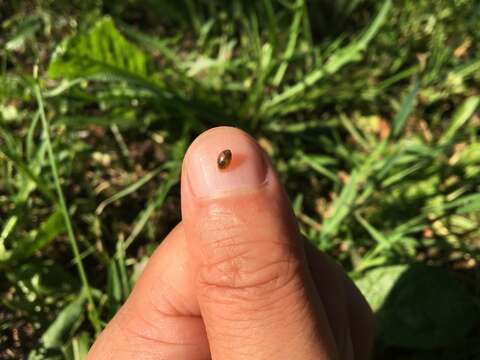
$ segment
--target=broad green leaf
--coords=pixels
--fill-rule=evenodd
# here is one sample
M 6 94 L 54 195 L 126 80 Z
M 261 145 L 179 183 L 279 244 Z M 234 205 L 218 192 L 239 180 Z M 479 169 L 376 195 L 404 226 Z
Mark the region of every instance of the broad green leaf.
M 48 72 L 51 77 L 56 78 L 66 77 L 71 78 L 108 77 L 135 78 L 146 78 L 148 75 L 148 58 L 140 49 L 126 40 L 117 30 L 111 18 L 105 17 L 97 22 L 93 28 L 88 33 L 81 33 L 69 39 L 63 43 L 56 49 L 49 66 Z
M 402 274 L 408 270 L 408 266 L 404 265 L 397 265 L 395 266 L 385 267 L 374 269 L 369 271 L 360 279 L 356 283 L 362 293 L 366 298 L 370 306 L 374 312 L 378 312 L 384 304 L 388 295 Z
M 356 283 L 375 312 L 378 336 L 386 343 L 390 345 L 413 348 L 430 349 L 444 347 L 461 342 L 480 318 L 480 314 L 471 296 L 455 276 L 450 272 L 440 268 L 420 264 L 411 266 L 403 265 L 381 267 L 369 271 L 360 279 Z

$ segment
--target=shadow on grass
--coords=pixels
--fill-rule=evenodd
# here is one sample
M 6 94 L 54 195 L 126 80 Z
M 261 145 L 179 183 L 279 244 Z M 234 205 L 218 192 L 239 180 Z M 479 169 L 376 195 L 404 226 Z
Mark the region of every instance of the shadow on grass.
M 478 359 L 480 355 L 480 344 L 478 340 L 478 333 L 480 321 L 480 309 L 466 283 L 475 276 L 475 268 L 459 275 L 442 268 L 420 264 L 408 265 L 398 265 L 375 268 L 357 283 L 375 311 L 377 342 L 375 359 Z

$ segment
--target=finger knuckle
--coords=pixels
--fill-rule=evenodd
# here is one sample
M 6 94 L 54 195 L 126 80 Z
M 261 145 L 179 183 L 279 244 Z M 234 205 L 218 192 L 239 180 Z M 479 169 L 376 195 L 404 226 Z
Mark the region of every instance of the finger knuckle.
M 247 226 L 240 221 L 233 221 L 227 226 L 216 232 L 209 228 L 210 241 L 204 247 L 204 254 L 199 273 L 198 279 L 203 296 L 213 302 L 239 300 L 250 300 L 258 304 L 258 299 L 269 299 L 271 294 L 291 288 L 291 284 L 297 279 L 301 269 L 300 263 L 294 246 L 284 241 L 269 238 L 267 233 L 263 234 L 260 229 L 253 238 Z

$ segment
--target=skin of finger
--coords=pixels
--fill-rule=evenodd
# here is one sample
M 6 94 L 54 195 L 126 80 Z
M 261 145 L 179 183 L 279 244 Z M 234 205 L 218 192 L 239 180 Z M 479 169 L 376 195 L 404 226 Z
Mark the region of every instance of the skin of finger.
M 154 254 L 138 282 L 132 295 L 109 325 L 90 352 L 89 358 L 101 359 L 112 358 L 131 358 L 131 351 L 135 351 L 136 358 L 143 359 L 161 356 L 161 358 L 178 358 L 201 359 L 210 357 L 203 323 L 198 319 L 199 311 L 193 284 L 196 270 L 195 261 L 190 261 L 182 228 L 180 224 L 164 241 Z M 364 325 L 369 323 L 368 311 L 365 311 L 365 302 L 351 282 L 347 286 L 348 297 L 353 338 L 357 345 L 355 353 L 361 353 L 366 344 L 370 344 L 369 337 Z M 182 322 L 190 330 L 200 327 L 202 329 L 186 340 Z M 328 312 L 329 319 L 335 316 L 336 311 L 329 307 Z M 196 322 L 200 325 L 191 325 L 190 317 L 197 317 Z M 201 350 L 195 349 L 196 344 L 204 344 L 198 346 Z M 355 341 L 363 336 L 364 341 Z M 323 272 L 315 272 L 315 277 Z M 338 293 L 329 289 L 328 293 Z M 371 352 L 363 350 L 363 354 Z M 164 274 L 159 278 L 158 274 Z M 357 302 L 355 298 L 362 300 Z
M 251 146 L 259 147 L 248 135 L 234 128 L 216 128 L 199 137 L 188 150 L 182 172 L 182 217 L 186 236 L 194 260 L 199 262 L 199 269 L 196 281 L 197 297 L 206 328 L 213 358 L 222 359 L 269 358 L 284 359 L 296 359 L 336 358 L 335 345 L 323 306 L 314 289 L 303 253 L 303 245 L 299 237 L 296 223 L 287 198 L 268 160 L 267 181 L 260 187 L 215 198 L 198 198 L 192 192 L 190 182 L 196 179 L 188 179 L 189 157 L 198 147 L 217 149 L 225 143 L 249 142 Z
M 171 315 L 199 317 L 200 313 L 195 292 L 195 284 L 196 264 L 190 258 L 181 222 L 162 243 L 154 253 L 142 274 L 130 298 L 137 297 L 144 300 L 150 298 L 159 300 L 155 306 L 145 303 L 136 305 L 141 309 L 133 311 L 127 303 L 106 328 L 91 350 L 88 359 L 114 359 L 131 358 L 134 350 L 135 357 L 141 360 L 153 358 L 171 359 L 206 359 L 210 358 L 206 334 L 201 330 L 192 342 L 199 344 L 200 351 L 185 348 L 182 358 L 179 351 L 171 352 L 172 348 L 163 347 L 165 332 L 170 332 L 170 342 L 181 344 L 184 340 L 181 333 L 175 334 L 176 325 L 157 334 L 158 330 L 166 327 L 154 312 L 166 305 L 160 313 L 166 312 Z M 354 351 L 355 359 L 368 359 L 373 341 L 373 331 L 371 310 L 355 286 L 338 265 L 305 240 L 307 257 L 317 292 L 322 296 L 327 315 L 335 334 L 335 340 L 343 354 L 347 353 L 342 347 L 339 335 L 345 332 L 339 328 L 347 323 L 344 317 L 348 317 Z M 326 282 L 325 279 L 341 279 L 346 277 L 346 288 L 344 292 L 338 285 L 342 281 Z M 148 317 L 153 309 L 153 316 L 149 317 L 156 320 L 152 327 L 143 320 Z M 164 286 L 158 286 L 158 275 L 162 275 Z M 146 333 L 152 341 L 142 341 L 147 339 Z M 348 359 L 349 355 L 343 355 L 342 359 Z M 130 330 L 132 324 L 137 324 L 132 328 L 138 330 Z M 167 293 L 157 293 L 152 295 L 151 291 Z
M 109 323 L 95 343 L 88 355 L 87 359 L 91 360 L 116 359 L 196 359 L 201 360 L 210 358 L 210 352 L 203 322 L 199 315 L 199 310 L 194 287 L 194 278 L 195 270 L 190 260 L 182 226 L 180 224 L 168 235 L 154 253 L 138 280 L 133 291 L 126 302 Z
M 305 238 L 305 245 L 308 262 L 317 292 L 321 298 L 331 325 L 341 359 L 352 359 L 365 360 L 370 359 L 374 341 L 374 335 L 373 314 L 368 304 L 353 282 L 345 273 L 341 266 L 328 256 L 317 249 Z

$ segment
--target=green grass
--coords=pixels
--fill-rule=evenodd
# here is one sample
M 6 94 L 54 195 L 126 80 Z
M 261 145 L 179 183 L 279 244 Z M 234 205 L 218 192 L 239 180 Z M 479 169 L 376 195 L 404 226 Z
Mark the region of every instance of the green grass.
M 478 23 L 480 4 L 467 0 L 323 1 L 319 0 L 207 1 L 168 2 L 152 0 L 132 0 L 123 2 L 7 1 L 2 5 L 0 45 L 0 360 L 23 357 L 81 359 L 96 333 L 123 303 L 148 256 L 179 219 L 179 171 L 183 155 L 191 140 L 202 131 L 216 125 L 234 125 L 252 133 L 272 158 L 293 202 L 302 232 L 319 248 L 337 259 L 357 282 L 378 315 L 377 359 L 471 359 L 480 353 L 477 330 L 480 323 L 480 118 L 479 113 L 480 57 Z

